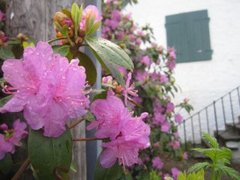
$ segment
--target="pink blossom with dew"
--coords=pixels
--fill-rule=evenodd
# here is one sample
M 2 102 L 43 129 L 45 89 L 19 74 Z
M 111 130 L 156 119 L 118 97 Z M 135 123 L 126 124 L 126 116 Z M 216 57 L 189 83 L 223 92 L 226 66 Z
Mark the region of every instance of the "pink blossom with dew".
M 0 22 L 4 21 L 6 18 L 5 13 L 3 13 L 0 9 Z
M 102 20 L 102 16 L 101 16 L 100 12 L 99 12 L 97 7 L 93 5 L 88 5 L 83 11 L 82 19 L 80 23 L 80 29 L 86 30 L 86 23 L 88 19 L 94 19 L 94 23 L 100 22 Z
M 2 67 L 4 74 L 4 78 L 11 86 L 8 93 L 12 93 L 13 97 L 2 107 L 0 108 L 0 112 L 18 112 L 22 111 L 27 122 L 33 130 L 37 130 L 43 128 L 44 130 L 44 135 L 50 137 L 59 137 L 65 130 L 65 125 L 71 119 L 79 117 L 83 115 L 87 112 L 86 109 L 89 105 L 89 101 L 84 91 L 86 83 L 86 75 L 84 67 L 78 65 L 79 61 L 75 59 L 69 63 L 67 58 L 63 57 L 58 54 L 53 53 L 51 46 L 45 42 L 39 42 L 36 47 L 29 47 L 24 50 L 23 58 L 19 60 L 15 59 L 9 59 L 5 61 Z
M 169 80 L 167 76 L 168 75 L 162 74 L 160 74 L 160 83 L 162 84 L 166 84 Z
M 180 170 L 175 167 L 171 169 L 171 172 L 174 179 L 178 179 L 177 178 L 180 173 Z
M 175 107 L 173 103 L 172 102 L 168 102 L 166 108 L 166 112 L 169 113 L 173 112 Z
M 168 121 L 164 121 L 161 125 L 161 131 L 167 133 L 168 133 L 171 126 Z
M 182 122 L 183 118 L 180 113 L 176 113 L 178 114 L 175 114 L 175 122 L 179 123 L 180 124 Z
M 183 153 L 183 158 L 184 160 L 188 160 L 188 153 L 186 152 Z
M 175 150 L 180 148 L 180 142 L 177 140 L 173 140 L 168 144 Z
M 164 164 L 159 157 L 155 157 L 152 161 L 152 167 L 159 170 L 162 169 Z
M 138 92 L 135 88 L 134 84 L 130 84 L 130 82 L 132 78 L 132 74 L 133 73 L 129 72 L 127 78 L 126 84 L 124 90 L 123 89 L 124 102 L 126 106 L 127 104 L 127 102 L 128 100 L 133 101 L 132 97 L 136 97 L 139 95 L 137 94 Z
M 140 117 L 132 117 L 130 112 L 128 110 L 124 105 L 121 99 L 115 96 L 114 96 L 113 92 L 109 91 L 106 99 L 99 99 L 93 102 L 91 106 L 91 110 L 96 117 L 96 121 L 93 122 L 86 128 L 89 129 L 97 128 L 96 137 L 105 138 L 110 138 L 110 142 L 103 143 L 103 147 L 104 149 L 100 156 L 100 162 L 102 166 L 106 168 L 110 167 L 118 160 L 120 164 L 122 164 L 125 166 L 131 166 L 134 164 L 139 162 L 138 154 L 139 150 L 147 148 L 150 144 L 149 141 L 150 129 L 148 125 L 143 122 L 143 119 L 147 117 L 148 113 L 142 113 Z
M 96 137 L 100 138 L 104 138 L 109 137 L 112 139 L 116 138 L 116 137 L 121 129 L 122 128 L 121 123 L 124 123 L 124 121 L 132 117 L 131 116 L 128 110 L 124 105 L 120 99 L 114 95 L 112 91 L 108 91 L 108 94 L 106 99 L 99 99 L 95 101 L 91 104 L 91 111 L 95 116 L 97 121 L 93 121 L 87 128 L 89 130 L 95 128 L 97 128 Z
M 151 63 L 151 58 L 150 60 L 149 56 L 145 55 L 147 56 L 143 56 L 140 62 L 147 66 L 149 66 Z
M 104 150 L 100 156 L 100 161 L 102 166 L 106 168 L 111 167 L 116 161 L 118 158 L 119 164 L 126 166 L 133 166 L 131 165 L 136 164 L 139 162 L 138 153 L 139 155 L 139 150 L 144 149 L 150 146 L 149 140 L 150 130 L 149 126 L 142 121 L 142 119 L 146 117 L 143 113 L 140 117 L 136 117 L 128 120 L 125 124 L 121 131 L 120 131 L 118 136 L 113 140 L 107 143 L 103 143 Z

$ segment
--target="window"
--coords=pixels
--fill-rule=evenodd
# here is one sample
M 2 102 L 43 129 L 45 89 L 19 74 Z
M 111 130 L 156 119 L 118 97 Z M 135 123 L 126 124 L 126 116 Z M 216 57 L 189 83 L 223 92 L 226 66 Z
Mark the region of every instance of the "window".
M 177 57 L 177 63 L 186 62 L 193 62 L 198 61 L 211 60 L 212 52 L 210 43 L 209 26 L 209 19 L 207 10 L 203 10 L 199 11 L 191 12 L 166 16 L 166 21 L 167 43 L 168 47 L 173 47 L 176 49 Z

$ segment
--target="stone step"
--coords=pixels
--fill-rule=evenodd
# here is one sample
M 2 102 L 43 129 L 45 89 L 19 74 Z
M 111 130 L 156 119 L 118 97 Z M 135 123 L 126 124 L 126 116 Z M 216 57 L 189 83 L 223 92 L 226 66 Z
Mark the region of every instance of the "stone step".
M 233 141 L 229 141 L 225 143 L 226 147 L 234 151 L 237 150 L 239 150 L 240 146 L 240 143 L 238 142 Z
M 238 133 L 240 133 L 240 123 L 235 124 L 231 123 L 227 123 L 226 126 L 227 131 L 228 130 L 232 130 Z
M 228 141 L 240 141 L 240 134 L 237 133 L 233 131 L 227 130 L 222 130 L 218 131 L 218 134 L 214 133 L 218 136 L 216 137 L 219 138 L 225 143 Z
M 190 154 L 193 158 L 201 160 L 203 160 L 210 159 L 201 153 L 196 151 L 191 151 Z

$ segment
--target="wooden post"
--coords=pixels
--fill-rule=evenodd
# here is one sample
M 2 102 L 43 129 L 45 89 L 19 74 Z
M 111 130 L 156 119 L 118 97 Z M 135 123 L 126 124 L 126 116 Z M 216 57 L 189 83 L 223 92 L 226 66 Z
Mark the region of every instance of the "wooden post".
M 80 4 L 84 3 L 84 0 L 24 0 L 12 0 L 8 2 L 7 16 L 6 25 L 6 31 L 10 37 L 14 37 L 21 32 L 38 41 L 43 40 L 41 41 L 46 41 L 55 37 L 55 33 L 53 27 L 53 22 L 52 20 L 54 13 L 60 10 L 64 7 L 65 8 L 70 8 L 73 2 Z M 73 161 L 75 164 L 77 169 L 77 173 L 72 174 L 71 179 L 82 180 L 86 180 L 86 142 L 78 142 L 74 143 L 73 152 Z M 74 137 L 85 137 L 85 123 L 82 124 L 75 127 L 72 133 Z

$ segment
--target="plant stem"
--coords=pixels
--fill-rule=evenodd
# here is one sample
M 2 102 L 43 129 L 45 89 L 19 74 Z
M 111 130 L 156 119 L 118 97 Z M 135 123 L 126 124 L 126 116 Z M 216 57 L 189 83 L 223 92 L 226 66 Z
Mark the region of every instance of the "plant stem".
M 48 41 L 49 44 L 56 41 L 61 40 L 68 39 L 65 37 L 61 37 L 63 38 L 56 38 Z
M 72 129 L 73 128 L 85 120 L 86 119 L 81 119 L 77 121 L 69 126 L 69 129 Z
M 93 137 L 91 138 L 76 138 L 71 140 L 74 141 L 91 141 L 102 140 L 106 140 L 109 138 L 99 138 Z
M 23 163 L 16 173 L 11 180 L 18 180 L 29 165 L 30 164 L 30 160 L 28 157 Z

